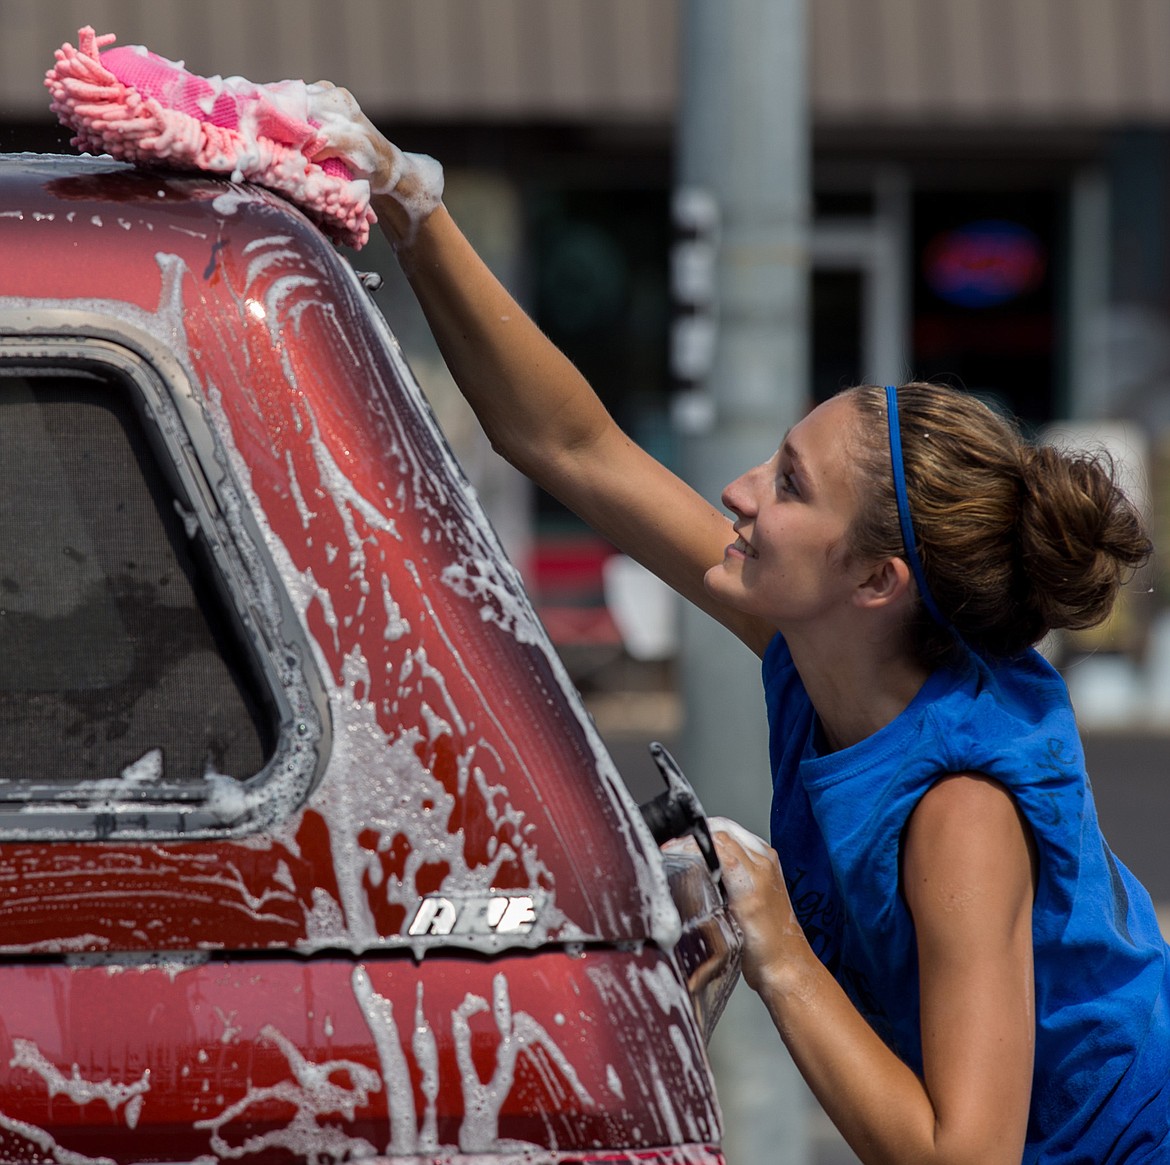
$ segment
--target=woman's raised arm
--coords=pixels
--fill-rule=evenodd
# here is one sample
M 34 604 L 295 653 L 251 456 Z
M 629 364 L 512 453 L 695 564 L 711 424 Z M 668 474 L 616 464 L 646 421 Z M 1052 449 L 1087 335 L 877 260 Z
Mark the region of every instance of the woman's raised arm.
M 399 247 L 400 259 L 451 372 L 497 452 L 565 504 L 611 543 L 655 572 L 681 594 L 727 623 L 735 614 L 717 607 L 703 587 L 703 574 L 722 558 L 724 547 L 735 538 L 729 519 L 643 450 L 620 429 L 577 369 L 536 327 L 478 257 L 442 206 L 419 224 L 409 249 Z
M 372 203 L 419 301 L 449 369 L 496 450 L 615 545 L 761 652 L 773 633 L 762 622 L 719 603 L 708 594 L 702 580 L 707 570 L 722 560 L 724 548 L 735 538 L 730 519 L 640 448 L 617 425 L 577 369 L 540 331 L 477 255 L 441 203 L 437 165 L 399 152 L 366 118 L 346 90 L 325 88 L 329 150 L 371 179 Z

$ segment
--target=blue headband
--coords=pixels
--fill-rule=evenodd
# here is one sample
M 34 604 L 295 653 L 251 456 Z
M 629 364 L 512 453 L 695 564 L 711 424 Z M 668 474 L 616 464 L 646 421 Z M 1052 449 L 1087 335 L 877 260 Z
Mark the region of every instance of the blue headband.
M 917 548 L 917 543 L 912 522 L 905 479 L 896 387 L 888 384 L 885 388 L 887 404 L 887 416 L 893 480 L 903 543 L 907 562 L 915 579 L 920 596 L 928 612 L 938 625 L 951 630 L 951 624 L 942 614 L 929 589 Z

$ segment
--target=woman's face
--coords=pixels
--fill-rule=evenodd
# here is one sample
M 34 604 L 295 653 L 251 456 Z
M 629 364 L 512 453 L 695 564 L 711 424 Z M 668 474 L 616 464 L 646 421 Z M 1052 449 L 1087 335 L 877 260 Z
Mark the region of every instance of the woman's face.
M 812 620 L 824 618 L 848 602 L 858 582 L 870 573 L 848 554 L 847 535 L 860 503 L 851 452 L 858 415 L 851 400 L 840 396 L 821 405 L 790 430 L 774 456 L 725 487 L 722 503 L 735 514 L 738 539 L 726 548 L 722 563 L 708 570 L 705 581 L 709 593 L 735 608 L 762 618 L 787 633 Z

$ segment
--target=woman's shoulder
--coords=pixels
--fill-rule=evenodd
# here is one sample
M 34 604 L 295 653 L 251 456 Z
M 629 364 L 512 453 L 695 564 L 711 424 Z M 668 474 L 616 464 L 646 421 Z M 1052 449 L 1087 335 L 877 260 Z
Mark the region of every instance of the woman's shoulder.
M 949 729 L 964 727 L 978 740 L 997 739 L 1003 734 L 1014 740 L 1037 731 L 1076 732 L 1075 721 L 1066 685 L 1058 672 L 1036 650 L 1031 650 L 1007 659 L 992 660 L 970 653 L 961 664 L 933 678 L 935 694 L 931 701 L 931 712 L 936 721 L 945 723 Z
M 1063 678 L 1040 654 L 1033 650 L 1007 660 L 989 661 L 974 656 L 931 705 L 929 717 L 943 754 L 946 772 L 980 773 L 1001 783 L 1029 808 L 1038 810 L 1056 798 L 1074 797 L 1078 802 L 1084 797 L 1085 777 L 1084 755 L 1076 720 Z

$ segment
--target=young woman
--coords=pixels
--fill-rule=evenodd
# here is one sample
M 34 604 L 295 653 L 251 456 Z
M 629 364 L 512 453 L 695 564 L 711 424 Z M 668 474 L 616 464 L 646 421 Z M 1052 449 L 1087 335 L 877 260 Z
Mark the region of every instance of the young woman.
M 1064 684 L 1030 647 L 1051 628 L 1090 626 L 1107 616 L 1123 577 L 1150 553 L 1140 520 L 1100 461 L 1024 444 L 1013 429 L 969 396 L 928 384 L 851 389 L 818 407 L 783 436 L 776 454 L 726 487 L 724 516 L 627 438 L 569 362 L 547 341 L 479 261 L 442 206 L 434 168 L 400 153 L 367 122 L 345 90 L 330 93 L 333 151 L 370 176 L 376 208 L 453 373 L 497 451 L 761 654 L 772 740 L 772 848 L 728 822 L 716 834 L 733 910 L 745 934 L 744 978 L 760 994 L 802 1074 L 863 1162 L 1170 1162 L 1170 958 L 1148 897 L 1102 841 Z

